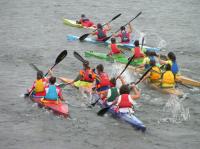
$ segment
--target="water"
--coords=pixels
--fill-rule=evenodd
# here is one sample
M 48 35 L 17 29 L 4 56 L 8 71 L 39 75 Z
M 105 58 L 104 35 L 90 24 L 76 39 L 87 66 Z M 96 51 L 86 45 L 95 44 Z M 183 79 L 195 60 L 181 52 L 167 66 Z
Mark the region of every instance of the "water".
M 138 85 L 142 92 L 142 97 L 137 102 L 137 115 L 145 124 L 148 131 L 144 134 L 135 130 L 130 126 L 109 116 L 100 118 L 95 115 L 99 108 L 87 109 L 87 101 L 78 91 L 68 85 L 63 92 L 65 98 L 70 104 L 75 105 L 70 107 L 70 118 L 66 120 L 62 118 L 54 116 L 51 112 L 37 108 L 37 106 L 27 99 L 20 97 L 32 83 L 37 73 L 28 64 L 33 63 L 45 72 L 53 65 L 56 57 L 62 50 L 67 49 L 68 53 L 67 58 L 62 61 L 54 70 L 54 76 L 75 77 L 81 67 L 81 63 L 72 56 L 74 50 L 83 55 L 85 50 L 92 50 L 105 52 L 109 51 L 103 46 L 99 46 L 86 43 L 74 42 L 66 42 L 66 34 L 81 35 L 88 32 L 87 30 L 74 28 L 63 25 L 62 21 L 62 17 L 73 19 L 77 19 L 81 13 L 84 13 L 96 22 L 105 22 L 120 12 L 123 14 L 120 18 L 116 20 L 111 24 L 114 31 L 128 20 L 132 19 L 140 10 L 143 14 L 135 20 L 132 24 L 138 32 L 135 36 L 139 37 L 143 32 L 145 35 L 146 44 L 153 46 L 158 46 L 162 47 L 162 55 L 172 50 L 176 53 L 179 65 L 183 74 L 194 79 L 199 79 L 200 69 L 200 51 L 200 33 L 199 29 L 200 23 L 200 12 L 199 8 L 200 4 L 199 0 L 183 0 L 177 1 L 173 0 L 161 1 L 157 0 L 149 1 L 142 0 L 137 2 L 132 0 L 111 2 L 107 0 L 95 1 L 90 0 L 64 1 L 59 0 L 55 1 L 45 0 L 41 1 L 37 0 L 1 0 L 0 3 L 0 44 L 1 88 L 0 92 L 1 96 L 0 105 L 0 148 L 4 149 L 39 148 L 71 148 L 100 148 L 133 148 L 135 147 L 143 149 L 148 148 L 163 149 L 168 148 L 195 149 L 199 148 L 200 142 L 200 119 L 199 121 L 200 113 L 199 107 L 200 103 L 200 92 L 199 88 L 188 89 L 182 86 L 178 86 L 187 94 L 187 98 L 179 99 L 168 95 L 164 95 L 147 87 L 142 83 Z M 116 72 L 113 71 L 113 64 L 91 58 L 89 60 L 93 68 L 100 63 L 104 64 L 106 71 L 112 74 L 119 74 L 122 68 Z M 123 76 L 130 81 L 134 81 L 138 78 L 137 74 L 132 76 L 132 72 L 126 71 Z

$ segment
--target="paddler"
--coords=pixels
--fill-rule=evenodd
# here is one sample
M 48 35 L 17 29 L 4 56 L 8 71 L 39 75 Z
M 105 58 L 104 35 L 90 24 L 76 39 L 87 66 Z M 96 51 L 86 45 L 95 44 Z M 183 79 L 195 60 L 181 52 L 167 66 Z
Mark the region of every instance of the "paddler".
M 135 59 L 139 58 L 143 58 L 144 56 L 144 55 L 139 45 L 139 40 L 135 40 L 134 44 L 135 46 L 133 50 L 132 49 L 133 53 Z
M 148 70 L 151 66 L 150 65 L 150 61 L 156 61 L 155 57 L 156 55 L 156 53 L 152 51 L 147 50 L 145 53 L 145 58 L 143 59 L 143 63 L 140 65 L 136 67 L 136 69 L 139 68 L 145 68 L 145 70 Z
M 114 37 L 118 37 L 121 38 L 121 43 L 129 43 L 130 42 L 130 38 L 132 37 L 130 37 L 132 32 L 132 28 L 130 23 L 128 24 L 128 28 L 127 32 L 125 26 L 121 26 L 120 30 L 122 30 L 116 35 L 114 35 Z
M 166 64 L 164 65 L 169 64 L 171 66 L 171 70 L 173 73 L 175 75 L 179 73 L 179 68 L 176 61 L 176 57 L 174 53 L 173 52 L 169 52 L 168 55 L 168 60 L 166 61 L 160 59 L 160 55 L 159 58 L 159 63 L 162 64 Z
M 134 103 L 135 105 L 134 100 L 135 100 L 140 98 L 141 94 L 140 92 L 134 84 L 130 85 L 129 85 L 125 84 L 127 85 L 122 85 L 120 88 L 120 96 L 111 104 L 116 104 L 117 108 L 115 110 L 116 112 L 127 113 L 134 113 L 133 109 Z M 132 96 L 130 93 L 132 90 L 134 93 Z
M 104 68 L 102 64 L 98 64 L 100 65 L 97 65 L 96 69 L 97 69 L 96 84 L 96 90 L 99 94 L 100 93 L 109 89 L 110 87 L 110 82 L 108 74 L 104 72 Z
M 110 43 L 109 47 L 111 50 L 108 54 L 108 56 L 111 56 L 115 54 L 121 54 L 121 50 L 117 47 L 116 43 L 116 39 L 115 38 L 111 38 L 111 45 Z
M 28 93 L 31 94 L 33 93 L 35 96 L 45 96 L 45 87 L 48 83 L 48 79 L 44 77 L 44 75 L 42 71 L 38 71 L 37 74 L 37 78 L 34 82 L 31 88 L 31 89 L 28 90 Z
M 175 78 L 173 72 L 171 70 L 171 65 L 169 64 L 167 64 L 165 68 L 167 70 L 162 74 L 161 79 L 161 87 L 164 88 L 174 88 L 175 86 Z
M 89 27 L 95 27 L 94 23 L 89 20 L 85 15 L 86 14 L 82 14 L 80 20 L 76 22 L 78 23 L 76 24 L 82 24 L 82 26 Z
M 49 101 L 53 101 L 64 100 L 62 95 L 62 91 L 60 87 L 55 85 L 56 79 L 56 77 L 52 77 L 54 76 L 50 77 L 49 81 L 49 85 L 46 86 L 45 89 L 46 94 L 44 98 L 45 102 L 46 100 Z
M 109 30 L 111 30 L 110 24 L 108 22 L 104 28 L 103 27 L 99 22 L 97 25 L 97 31 L 95 32 L 90 33 L 93 35 L 96 35 L 97 36 L 96 40 L 98 41 L 102 41 L 108 36 L 106 35 Z
M 116 78 L 111 78 L 110 81 L 110 88 L 105 92 L 103 92 L 105 93 L 101 95 L 101 99 L 109 105 L 109 104 L 113 104 L 112 103 L 120 94 L 119 95 L 119 90 L 116 86 Z M 124 79 L 120 76 L 119 78 L 122 84 L 122 85 L 126 83 L 125 82 Z
M 150 63 L 150 68 L 148 69 L 152 68 L 151 69 L 147 75 L 141 80 L 144 81 L 145 81 L 147 78 L 149 82 L 152 83 L 159 83 L 161 78 L 162 73 L 160 68 L 157 66 L 156 65 L 156 61 L 155 60 L 151 60 Z
M 69 84 L 72 84 L 76 87 L 90 87 L 91 85 L 94 81 L 96 77 L 96 75 L 90 67 L 89 65 L 89 61 L 85 61 L 83 64 L 83 69 L 80 70 L 78 76 Z

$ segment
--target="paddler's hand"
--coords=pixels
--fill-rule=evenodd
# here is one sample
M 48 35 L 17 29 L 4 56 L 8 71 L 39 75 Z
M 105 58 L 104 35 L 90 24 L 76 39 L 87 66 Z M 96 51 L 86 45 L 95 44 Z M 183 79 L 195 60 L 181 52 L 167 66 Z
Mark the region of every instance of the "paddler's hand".
M 48 71 L 49 76 L 53 76 L 53 72 L 50 68 Z

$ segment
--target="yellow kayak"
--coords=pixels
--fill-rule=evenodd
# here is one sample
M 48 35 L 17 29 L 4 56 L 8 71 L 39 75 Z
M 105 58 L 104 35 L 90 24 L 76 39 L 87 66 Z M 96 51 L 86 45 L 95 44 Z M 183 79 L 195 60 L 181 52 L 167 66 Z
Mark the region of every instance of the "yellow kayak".
M 68 19 L 63 18 L 63 20 L 64 24 L 70 26 L 80 28 L 92 29 L 93 30 L 97 28 L 94 27 L 87 27 L 80 25 L 82 24 L 77 24 L 76 21 Z

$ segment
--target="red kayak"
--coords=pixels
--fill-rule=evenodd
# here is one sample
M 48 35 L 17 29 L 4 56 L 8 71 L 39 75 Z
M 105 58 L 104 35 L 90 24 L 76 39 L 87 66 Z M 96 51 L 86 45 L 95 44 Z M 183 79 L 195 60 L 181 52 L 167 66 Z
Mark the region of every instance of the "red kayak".
M 30 99 L 34 102 L 38 103 L 38 106 L 41 107 L 46 107 L 44 108 L 52 110 L 54 114 L 64 116 L 66 119 L 69 115 L 68 105 L 63 103 L 59 100 L 60 101 L 54 101 L 44 100 L 43 97 L 31 96 Z

